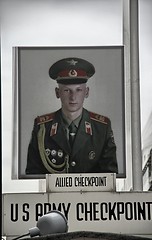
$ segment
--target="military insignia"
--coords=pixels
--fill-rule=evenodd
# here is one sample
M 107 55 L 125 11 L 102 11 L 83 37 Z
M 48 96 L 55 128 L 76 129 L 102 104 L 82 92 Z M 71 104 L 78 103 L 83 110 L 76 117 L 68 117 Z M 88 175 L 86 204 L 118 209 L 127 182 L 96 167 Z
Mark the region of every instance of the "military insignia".
M 56 163 L 56 159 L 53 158 L 51 161 L 54 165 Z
M 48 157 L 50 155 L 51 151 L 51 150 L 47 148 L 46 150 L 45 148 L 45 151 Z
M 58 150 L 58 157 L 62 158 L 63 156 L 63 151 L 62 150 Z
M 70 65 L 74 65 L 74 66 L 79 62 L 74 60 L 74 59 L 72 59 L 69 61 L 66 62 L 70 64 Z
M 108 118 L 104 116 L 91 112 L 90 113 L 90 117 L 91 119 L 96 121 L 99 122 L 106 124 L 108 124 Z
M 68 74 L 70 78 L 71 77 L 76 77 L 77 75 L 77 71 L 73 69 L 71 70 L 70 70 Z
M 89 122 L 85 122 L 85 129 L 86 133 L 92 135 L 92 128 L 90 123 Z
M 94 151 L 90 151 L 89 155 L 89 159 L 92 160 L 95 158 L 95 152 Z
M 51 128 L 50 135 L 51 136 L 55 135 L 57 131 L 58 123 L 54 123 Z
M 56 156 L 57 153 L 56 150 L 51 150 L 51 156 Z
M 56 113 L 51 113 L 49 114 L 43 115 L 36 118 L 36 121 L 38 125 L 44 123 L 51 121 L 54 119 L 54 114 Z

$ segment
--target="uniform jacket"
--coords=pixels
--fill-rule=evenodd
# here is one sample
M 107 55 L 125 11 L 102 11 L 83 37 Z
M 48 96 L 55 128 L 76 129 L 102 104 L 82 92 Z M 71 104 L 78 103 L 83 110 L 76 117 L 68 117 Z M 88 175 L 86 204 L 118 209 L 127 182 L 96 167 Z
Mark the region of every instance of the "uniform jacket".
M 36 118 L 32 134 L 31 140 L 29 144 L 27 161 L 26 174 L 35 174 L 58 173 L 98 173 L 113 172 L 117 173 L 118 171 L 116 155 L 116 147 L 111 127 L 111 123 L 108 118 L 95 113 L 90 112 L 85 109 L 83 109 L 82 117 L 75 139 L 72 150 L 71 149 L 64 129 L 62 123 L 61 113 L 61 109 L 56 112 L 44 115 Z

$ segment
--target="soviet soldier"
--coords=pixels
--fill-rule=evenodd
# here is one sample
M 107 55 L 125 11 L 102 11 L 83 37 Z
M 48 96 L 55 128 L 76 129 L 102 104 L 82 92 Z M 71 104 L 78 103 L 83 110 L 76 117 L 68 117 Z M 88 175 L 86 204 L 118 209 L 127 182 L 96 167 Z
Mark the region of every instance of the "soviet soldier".
M 118 169 L 116 155 L 116 146 L 111 126 L 111 122 L 109 118 L 86 110 L 83 106 L 84 101 L 89 95 L 89 88 L 86 84 L 89 78 L 93 76 L 95 72 L 94 66 L 89 62 L 83 59 L 77 58 L 65 58 L 54 63 L 49 70 L 49 74 L 52 80 L 56 80 L 58 85 L 55 89 L 56 97 L 61 100 L 61 108 L 55 112 L 43 115 L 36 118 L 35 121 L 31 139 L 28 149 L 27 163 L 26 170 L 26 174 L 69 173 L 105 173 L 107 172 L 118 173 Z

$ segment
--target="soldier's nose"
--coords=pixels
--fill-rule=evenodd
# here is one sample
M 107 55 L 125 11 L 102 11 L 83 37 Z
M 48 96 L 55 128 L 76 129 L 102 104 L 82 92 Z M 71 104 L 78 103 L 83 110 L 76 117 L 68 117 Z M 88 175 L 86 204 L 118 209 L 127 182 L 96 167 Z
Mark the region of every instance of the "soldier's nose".
M 76 96 L 75 93 L 72 92 L 70 95 L 70 100 L 75 100 Z

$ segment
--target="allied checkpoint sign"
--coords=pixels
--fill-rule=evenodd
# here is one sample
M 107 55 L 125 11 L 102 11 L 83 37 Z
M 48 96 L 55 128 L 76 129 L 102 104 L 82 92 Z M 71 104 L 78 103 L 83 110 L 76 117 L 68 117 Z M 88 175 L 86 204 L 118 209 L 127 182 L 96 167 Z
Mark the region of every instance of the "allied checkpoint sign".
M 152 235 L 152 192 L 124 192 L 106 191 L 104 183 L 102 192 L 102 187 L 100 184 L 100 191 L 89 191 L 89 186 L 85 186 L 85 190 L 79 189 L 77 192 L 75 187 L 73 192 L 66 190 L 64 185 L 64 191 L 54 189 L 44 193 L 27 193 L 5 194 L 3 196 L 3 236 L 16 236 L 26 234 L 30 228 L 35 227 L 37 222 L 40 217 L 52 210 L 58 210 L 62 212 L 68 220 L 69 232 L 80 231 L 88 231 L 103 232 L 118 233 L 136 235 Z M 87 174 L 85 179 L 79 181 L 87 184 L 99 177 L 95 175 L 93 180 L 91 180 Z M 77 175 L 69 175 L 69 179 L 74 183 L 78 177 Z M 54 184 L 59 182 L 58 176 L 54 177 Z M 66 178 L 61 181 L 68 181 Z M 104 175 L 103 177 L 103 183 L 104 181 Z
M 46 174 L 46 191 L 49 192 L 76 192 L 87 191 L 91 192 L 98 191 L 116 191 L 116 174 L 112 173 L 108 173 L 104 174 L 100 173 L 93 174 L 88 173 L 82 174 L 58 174 L 60 175 L 54 174 Z

